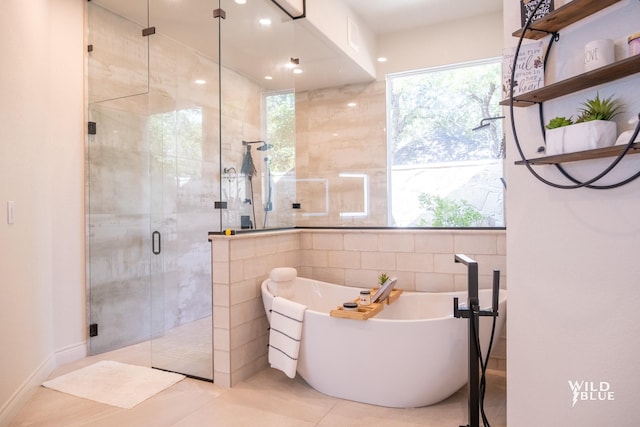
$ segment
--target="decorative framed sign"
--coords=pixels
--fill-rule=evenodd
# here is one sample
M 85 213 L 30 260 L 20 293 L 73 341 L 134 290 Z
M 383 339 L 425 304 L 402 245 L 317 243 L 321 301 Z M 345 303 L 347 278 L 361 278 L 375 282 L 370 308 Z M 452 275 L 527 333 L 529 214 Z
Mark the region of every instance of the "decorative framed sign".
M 516 66 L 514 81 L 514 96 L 544 87 L 544 50 L 542 41 L 538 41 L 533 43 L 523 44 L 520 49 Z M 509 99 L 514 58 L 515 52 L 515 48 L 508 48 L 503 51 L 503 62 L 502 66 L 503 74 L 502 79 L 503 99 Z

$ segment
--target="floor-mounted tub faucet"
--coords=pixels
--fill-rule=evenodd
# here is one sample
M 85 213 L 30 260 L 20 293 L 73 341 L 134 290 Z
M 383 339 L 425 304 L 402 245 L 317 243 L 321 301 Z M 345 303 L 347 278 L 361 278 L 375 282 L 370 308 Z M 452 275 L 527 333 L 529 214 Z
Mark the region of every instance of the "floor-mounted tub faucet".
M 464 263 L 468 269 L 468 293 L 467 308 L 459 308 L 457 296 L 453 300 L 454 318 L 469 318 L 469 361 L 468 394 L 468 424 L 460 427 L 479 427 L 481 403 L 484 397 L 484 390 L 481 390 L 480 375 L 481 368 L 484 376 L 491 349 L 491 341 L 487 353 L 487 361 L 483 363 L 479 340 L 479 316 L 487 316 L 498 317 L 499 273 L 498 269 L 493 271 L 493 285 L 492 310 L 481 310 L 478 293 L 478 265 L 476 261 L 463 254 L 456 254 L 454 259 L 456 263 Z M 483 420 L 487 421 L 483 409 L 482 411 Z M 490 339 L 493 340 L 493 331 Z

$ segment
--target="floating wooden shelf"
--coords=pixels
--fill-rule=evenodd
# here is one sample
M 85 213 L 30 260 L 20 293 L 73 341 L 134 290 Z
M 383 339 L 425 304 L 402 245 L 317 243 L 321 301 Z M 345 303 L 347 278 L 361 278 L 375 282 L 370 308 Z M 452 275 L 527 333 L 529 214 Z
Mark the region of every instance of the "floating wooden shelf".
M 514 97 L 514 106 L 524 107 L 543 102 L 585 89 L 635 74 L 640 72 L 640 55 L 636 55 L 614 63 L 543 87 Z M 504 100 L 499 104 L 504 105 L 509 105 L 509 100 Z
M 550 165 L 570 162 L 618 156 L 624 149 L 627 145 L 615 145 L 613 146 L 577 152 L 527 159 L 528 163 L 534 165 Z M 640 153 L 640 143 L 635 143 L 627 153 L 627 155 Z M 517 165 L 523 165 L 525 162 L 521 160 L 514 163 Z
M 554 83 L 545 86 L 539 89 L 515 96 L 513 100 L 513 105 L 519 107 L 525 107 L 541 103 L 585 89 L 633 75 L 640 72 L 640 55 L 636 55 L 606 66 Z M 532 23 L 523 35 L 524 29 L 520 29 L 511 34 L 514 36 L 537 40 L 545 37 L 619 2 L 621 0 L 573 0 Z M 619 156 L 625 150 L 626 144 L 564 154 L 539 157 L 515 162 L 516 166 L 527 163 L 533 165 L 554 165 L 563 163 Z M 626 154 L 635 154 L 640 153 L 640 143 L 635 143 Z M 501 101 L 500 105 L 511 105 L 511 99 Z
M 560 7 L 538 20 L 532 22 L 525 35 L 525 38 L 537 40 L 543 38 L 551 33 L 557 32 L 561 29 L 587 17 L 620 1 L 621 0 L 572 0 L 572 1 Z M 521 37 L 523 29 L 520 29 L 511 34 L 516 37 Z
M 399 298 L 403 291 L 402 289 L 393 289 L 387 299 L 382 303 L 373 303 L 367 306 L 359 305 L 358 306 L 357 310 L 345 310 L 342 306 L 338 306 L 337 308 L 330 311 L 330 316 L 344 318 L 360 320 L 366 320 L 376 315 L 384 309 L 384 305 L 388 305 L 394 302 Z M 378 289 L 372 289 L 372 298 L 374 297 L 375 293 Z M 360 300 L 355 298 L 354 302 L 358 302 Z

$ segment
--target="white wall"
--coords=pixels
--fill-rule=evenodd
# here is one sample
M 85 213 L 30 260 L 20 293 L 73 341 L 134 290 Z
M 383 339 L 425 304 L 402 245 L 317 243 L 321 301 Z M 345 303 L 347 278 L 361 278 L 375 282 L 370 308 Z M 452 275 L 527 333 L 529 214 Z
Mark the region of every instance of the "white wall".
M 62 359 L 81 356 L 84 351 L 84 295 L 83 142 L 83 2 L 78 0 L 3 0 L 0 4 L 0 49 L 3 65 L 0 69 L 0 213 L 0 344 L 0 425 L 4 425 L 22 400 L 55 367 L 57 355 Z M 5 212 L 7 200 L 15 201 L 15 224 L 7 224 Z
M 614 190 L 561 190 L 552 188 L 535 180 L 525 167 L 512 164 L 517 158 L 513 136 L 507 132 L 507 268 L 509 272 L 509 309 L 507 347 L 507 377 L 508 425 L 522 427 L 546 425 L 569 426 L 634 425 L 640 379 L 640 325 L 635 314 L 640 303 L 639 272 L 635 259 L 640 238 L 640 227 L 637 220 L 640 180 Z M 626 54 L 626 36 L 639 30 L 640 2 L 623 0 L 617 5 L 561 32 L 560 41 L 551 54 L 547 83 L 581 73 L 584 43 L 594 39 L 613 38 L 618 45 L 618 60 Z M 637 74 L 612 84 L 604 85 L 546 103 L 547 120 L 556 115 L 574 115 L 579 103 L 599 92 L 601 96 L 617 95 L 626 104 L 625 115 L 618 120 L 619 132 L 630 127 L 626 120 L 640 112 L 640 78 Z M 517 129 L 526 154 L 532 156 L 542 143 L 536 107 L 515 110 Z M 599 387 L 600 382 L 608 382 L 615 401 L 574 401 L 568 381 L 588 381 Z M 508 47 L 518 41 L 509 34 L 520 26 L 518 2 L 504 0 L 505 43 Z M 610 163 L 611 158 L 567 165 L 567 169 L 582 178 L 595 175 Z M 633 156 L 623 163 L 619 177 L 640 171 L 640 159 Z M 535 168 L 548 179 L 566 183 L 552 165 Z
M 325 36 L 366 71 L 373 76 L 375 72 L 375 48 L 376 42 L 374 34 L 359 17 L 355 14 L 340 0 L 306 0 L 306 20 L 316 28 Z
M 389 61 L 382 63 L 377 63 L 377 78 L 382 81 L 387 74 L 454 64 L 497 57 L 502 54 L 502 13 L 494 13 L 482 16 L 464 19 L 412 30 L 380 35 L 377 44 L 377 56 L 385 56 Z

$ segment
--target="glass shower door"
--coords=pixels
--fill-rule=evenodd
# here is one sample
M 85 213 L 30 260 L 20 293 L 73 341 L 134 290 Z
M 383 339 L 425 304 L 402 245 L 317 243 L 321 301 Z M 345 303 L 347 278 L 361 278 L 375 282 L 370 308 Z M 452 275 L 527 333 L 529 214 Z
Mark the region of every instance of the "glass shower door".
M 216 181 L 219 161 L 218 136 L 218 110 L 217 46 L 214 41 L 218 23 L 213 17 L 214 2 L 191 3 L 189 7 L 175 2 L 152 0 L 150 4 L 150 22 L 157 30 L 150 40 L 150 82 L 148 136 L 150 146 L 151 232 L 157 242 L 151 259 L 152 319 L 153 336 L 151 342 L 152 366 L 208 380 L 213 380 L 211 256 L 207 235 L 216 225 L 215 203 L 218 199 Z M 190 37 L 201 39 L 208 51 L 204 52 L 184 47 L 191 44 Z
M 136 362 L 205 379 L 212 379 L 212 353 L 210 253 L 206 232 L 212 227 L 213 201 L 217 198 L 210 192 L 218 151 L 210 148 L 206 140 L 208 115 L 217 117 L 216 111 L 206 103 L 217 103 L 215 93 L 198 94 L 184 74 L 202 60 L 166 34 L 170 29 L 162 17 L 173 15 L 168 11 L 151 19 L 146 16 L 148 10 L 158 11 L 157 3 L 100 0 L 88 4 L 90 49 L 89 60 L 89 120 L 93 123 L 87 144 L 87 267 L 90 327 L 90 353 L 95 354 L 131 346 Z M 154 26 L 156 31 L 143 31 Z
M 88 2 L 88 26 L 89 134 L 87 142 L 86 208 L 87 272 L 90 332 L 89 353 L 96 354 L 147 341 L 150 336 L 150 264 L 148 150 L 145 137 L 148 83 L 148 39 L 141 34 L 147 23 L 147 0 L 128 2 L 130 12 L 127 18 L 106 8 L 108 1 Z

